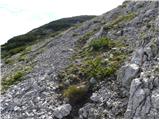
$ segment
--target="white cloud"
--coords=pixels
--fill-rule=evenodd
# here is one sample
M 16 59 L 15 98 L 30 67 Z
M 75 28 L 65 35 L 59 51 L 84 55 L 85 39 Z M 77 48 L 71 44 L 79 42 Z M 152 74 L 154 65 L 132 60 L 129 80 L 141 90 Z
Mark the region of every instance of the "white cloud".
M 124 0 L 0 0 L 0 17 L 1 15 L 0 24 L 0 29 L 1 33 L 0 38 L 0 44 L 2 44 L 12 37 L 18 35 L 23 34 L 37 27 L 59 18 L 75 16 L 80 15 L 99 15 L 108 11 L 116 7 L 121 4 Z

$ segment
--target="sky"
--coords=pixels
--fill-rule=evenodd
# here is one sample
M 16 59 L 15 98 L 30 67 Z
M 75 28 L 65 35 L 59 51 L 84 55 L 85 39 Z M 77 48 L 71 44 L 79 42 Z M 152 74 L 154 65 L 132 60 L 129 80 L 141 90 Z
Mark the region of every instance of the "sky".
M 19 35 L 24 34 L 29 31 L 42 25 L 52 21 L 55 20 L 62 18 L 75 16 L 82 15 L 100 15 L 118 6 L 119 5 L 121 5 L 124 0 L 0 0 L 0 17 L 1 15 L 0 22 L 0 45 L 4 44 L 8 40 L 13 37 Z

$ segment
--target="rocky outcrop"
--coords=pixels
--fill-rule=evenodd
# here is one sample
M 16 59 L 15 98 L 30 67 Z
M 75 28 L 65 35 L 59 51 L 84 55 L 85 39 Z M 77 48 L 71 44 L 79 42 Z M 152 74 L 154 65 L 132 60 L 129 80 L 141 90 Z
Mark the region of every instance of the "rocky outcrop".
M 142 38 L 139 37 L 137 38 L 143 41 L 135 41 L 137 44 L 129 43 L 130 47 L 134 48 L 132 53 L 128 60 L 118 71 L 117 75 L 117 79 L 112 84 L 114 83 L 114 87 L 105 82 L 106 87 L 100 87 L 100 89 L 92 94 L 90 103 L 85 104 L 83 108 L 81 108 L 79 112 L 80 118 L 130 118 L 128 119 L 135 118 L 159 118 L 158 114 L 159 112 L 159 103 L 158 105 L 159 97 L 159 75 L 159 71 L 158 66 L 159 62 L 158 55 L 158 39 L 156 34 L 159 32 L 157 28 L 157 32 L 150 32 L 151 28 L 147 33 L 146 31 Z M 140 22 L 140 18 L 146 17 L 144 18 L 149 22 L 148 24 L 156 25 L 158 27 L 157 21 L 158 17 L 154 19 L 155 22 L 148 20 L 156 17 L 155 13 L 151 12 L 154 8 L 151 10 L 146 10 L 145 15 L 139 15 L 142 17 L 137 17 L 133 20 L 132 19 L 132 24 L 136 23 L 140 25 L 144 24 Z M 138 2 L 135 4 L 130 3 L 128 6 L 140 7 L 141 5 L 144 6 L 148 2 Z M 104 35 L 109 34 L 112 38 L 116 38 L 113 32 L 110 33 L 102 32 L 102 28 L 100 33 Z M 131 27 L 127 27 L 123 29 L 125 35 L 130 36 L 128 29 Z M 149 4 L 153 7 L 156 6 L 157 2 Z M 136 31 L 133 32 L 134 28 L 132 28 L 130 32 L 132 31 L 132 34 L 136 33 Z M 146 18 L 149 13 L 153 17 Z M 138 35 L 131 35 L 133 39 Z M 126 41 L 130 42 L 131 37 Z M 145 27 L 141 27 L 143 32 Z
M 134 78 L 137 76 L 138 76 L 140 69 L 139 65 L 138 65 L 134 63 L 130 64 L 128 64 L 124 66 L 120 69 L 118 74 L 117 81 L 121 81 L 123 87 L 124 87 L 128 90 L 130 87 L 131 82 L 133 79 Z

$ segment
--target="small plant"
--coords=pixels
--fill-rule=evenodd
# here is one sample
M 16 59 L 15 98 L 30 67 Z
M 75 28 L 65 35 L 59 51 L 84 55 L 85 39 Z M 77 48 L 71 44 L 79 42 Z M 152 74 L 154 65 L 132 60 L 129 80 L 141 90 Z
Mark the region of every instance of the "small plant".
M 13 60 L 9 58 L 5 60 L 5 64 L 13 64 L 14 62 L 14 60 Z
M 102 60 L 99 58 L 97 58 L 93 60 L 90 60 L 87 62 L 85 72 L 88 77 L 89 80 L 91 77 L 97 78 L 95 79 L 100 80 L 102 80 L 106 77 L 108 77 L 112 75 L 116 70 L 116 67 L 114 65 L 110 65 L 107 63 L 102 63 Z
M 106 49 L 109 49 L 112 45 L 113 43 L 110 39 L 106 38 L 99 38 L 101 39 L 97 39 L 92 41 L 91 42 L 89 46 L 90 47 L 95 51 Z
M 18 73 L 17 71 L 13 77 L 14 80 L 19 80 L 24 74 L 24 72 L 20 71 L 18 71 Z
M 27 56 L 25 55 L 21 55 L 18 60 L 21 61 L 26 61 L 27 60 Z
M 67 97 L 71 103 L 73 103 L 79 101 L 84 97 L 88 90 L 88 87 L 85 85 L 78 86 L 77 85 L 73 85 L 69 86 L 65 91 L 64 89 L 64 95 L 63 93 L 64 97 Z

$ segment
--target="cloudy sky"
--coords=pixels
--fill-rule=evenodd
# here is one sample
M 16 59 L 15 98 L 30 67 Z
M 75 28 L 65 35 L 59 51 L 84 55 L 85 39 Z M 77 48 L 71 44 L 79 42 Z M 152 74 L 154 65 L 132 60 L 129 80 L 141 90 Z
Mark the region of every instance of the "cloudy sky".
M 1 15 L 0 22 L 0 33 L 1 31 L 0 38 L 0 44 L 4 44 L 7 40 L 13 37 L 18 35 L 23 34 L 35 28 L 52 21 L 61 18 L 74 16 L 83 15 L 99 15 L 108 11 L 116 7 L 121 4 L 125 0 L 0 0 L 0 17 Z

